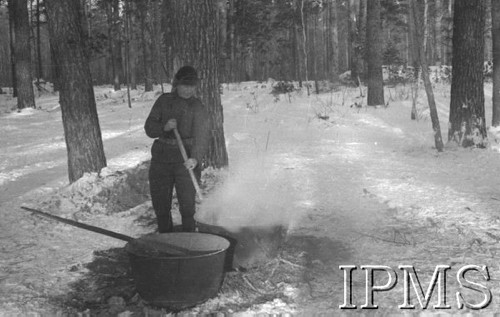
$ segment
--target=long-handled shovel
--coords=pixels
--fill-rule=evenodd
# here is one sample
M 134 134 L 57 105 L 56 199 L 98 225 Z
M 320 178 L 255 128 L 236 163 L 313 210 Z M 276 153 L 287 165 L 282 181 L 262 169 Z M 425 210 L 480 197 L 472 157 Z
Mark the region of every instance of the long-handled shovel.
M 39 210 L 23 206 L 21 208 L 27 211 L 64 223 L 83 229 L 101 234 L 132 243 L 147 251 L 152 251 L 159 255 L 163 254 L 173 256 L 194 256 L 208 254 L 215 251 L 198 251 L 175 245 L 165 242 L 145 241 L 138 239 L 119 233 L 111 231 L 98 227 L 53 215 Z
M 182 155 L 185 162 L 188 160 L 187 152 L 186 151 L 180 135 L 177 129 L 175 127 L 173 130 L 180 150 Z M 200 200 L 204 200 L 199 185 L 192 169 L 188 169 L 191 179 L 195 188 L 197 194 Z

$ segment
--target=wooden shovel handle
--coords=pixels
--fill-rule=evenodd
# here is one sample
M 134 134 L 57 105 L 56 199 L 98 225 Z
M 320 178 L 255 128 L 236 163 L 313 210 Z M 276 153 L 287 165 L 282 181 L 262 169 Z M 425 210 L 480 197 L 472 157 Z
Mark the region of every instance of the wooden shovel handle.
M 83 229 L 118 239 L 129 242 L 135 239 L 135 238 L 126 235 L 111 231 L 105 229 L 82 223 L 69 219 L 50 214 L 39 210 L 23 206 L 20 207 L 25 210 L 57 221 L 77 227 Z
M 180 150 L 182 155 L 185 162 L 188 160 L 187 152 L 186 151 L 180 135 L 177 129 L 175 127 L 173 130 Z M 203 198 L 200 187 L 194 174 L 193 170 L 189 169 L 188 169 L 192 182 L 195 188 L 197 194 L 200 200 L 203 200 Z
M 183 256 L 195 256 L 208 254 L 218 250 L 210 251 L 202 251 L 190 250 L 190 249 L 164 242 L 146 241 L 108 230 L 98 227 L 54 215 L 35 209 L 23 206 L 20 207 L 27 211 L 67 224 L 83 229 L 125 241 L 126 241 L 142 248 L 147 252 L 153 252 L 158 255 Z

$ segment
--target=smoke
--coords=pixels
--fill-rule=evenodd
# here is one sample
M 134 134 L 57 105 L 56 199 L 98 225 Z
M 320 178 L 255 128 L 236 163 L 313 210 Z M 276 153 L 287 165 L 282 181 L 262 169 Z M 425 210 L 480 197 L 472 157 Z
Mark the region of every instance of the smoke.
M 234 232 L 242 227 L 251 226 L 280 226 L 289 227 L 292 223 L 299 216 L 294 201 L 294 191 L 292 176 L 286 173 L 286 170 L 264 157 L 251 159 L 247 157 L 245 163 L 231 167 L 222 184 L 206 197 L 198 209 L 196 217 L 199 222 L 223 227 Z

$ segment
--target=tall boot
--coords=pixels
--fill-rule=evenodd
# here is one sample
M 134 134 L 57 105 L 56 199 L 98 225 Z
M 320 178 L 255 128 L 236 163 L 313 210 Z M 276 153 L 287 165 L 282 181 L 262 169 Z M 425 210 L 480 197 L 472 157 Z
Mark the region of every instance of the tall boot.
M 183 217 L 182 220 L 182 224 L 183 232 L 195 232 L 196 226 L 196 222 L 193 217 Z
M 157 215 L 158 231 L 160 233 L 165 233 L 172 232 L 173 230 L 173 223 L 172 218 L 170 213 L 166 215 Z

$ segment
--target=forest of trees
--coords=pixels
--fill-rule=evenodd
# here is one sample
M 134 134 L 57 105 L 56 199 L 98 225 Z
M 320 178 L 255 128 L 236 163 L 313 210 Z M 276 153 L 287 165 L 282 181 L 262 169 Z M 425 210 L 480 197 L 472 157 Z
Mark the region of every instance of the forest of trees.
M 218 88 L 219 83 L 269 79 L 303 81 L 319 80 L 338 81 L 341 74 L 349 70 L 354 84 L 364 83 L 368 87 L 367 106 L 385 105 L 382 78 L 382 65 L 411 66 L 422 70 L 438 152 L 443 148 L 440 129 L 427 68 L 431 65 L 451 65 L 454 73 L 451 89 L 449 139 L 463 146 L 484 146 L 486 137 L 483 83 L 483 61 L 493 59 L 498 70 L 498 24 L 491 18 L 498 15 L 498 0 L 202 0 L 0 0 L 0 64 L 0 87 L 14 87 L 14 95 L 18 97 L 18 108 L 34 107 L 33 82 L 50 81 L 59 92 L 68 153 L 70 182 L 89 171 L 97 171 L 106 165 L 92 85 L 111 84 L 117 91 L 125 84 L 129 90 L 142 84 L 146 91 L 153 90 L 153 84 L 168 82 L 180 66 L 190 64 L 198 68 L 202 77 L 200 97 L 208 109 L 212 129 L 210 153 L 207 161 L 210 166 L 220 167 L 228 164 L 224 140 L 222 107 Z M 492 119 L 499 124 L 498 95 Z
M 219 74 L 221 82 L 276 79 L 281 80 L 336 79 L 338 75 L 348 70 L 363 74 L 367 72 L 364 52 L 366 45 L 366 20 L 367 0 L 216 0 L 219 18 Z M 84 29 L 87 39 L 93 84 L 114 84 L 117 89 L 128 80 L 133 88 L 138 84 L 146 84 L 146 90 L 151 89 L 153 83 L 169 82 L 178 62 L 171 58 L 171 52 L 174 47 L 173 36 L 169 32 L 170 18 L 175 16 L 169 8 L 169 0 L 81 0 Z M 28 19 L 33 78 L 54 82 L 54 64 L 51 57 L 47 19 L 44 0 L 0 0 L 0 79 L 0 86 L 12 86 L 11 51 L 7 2 L 26 3 L 29 15 Z M 382 27 L 380 34 L 384 55 L 383 64 L 413 64 L 416 53 L 412 41 L 408 0 L 380 0 Z M 424 12 L 427 61 L 429 65 L 451 65 L 453 0 L 422 0 L 425 6 Z M 485 60 L 492 60 L 491 17 L 488 13 L 485 28 Z M 307 59 L 307 69 L 303 64 Z

